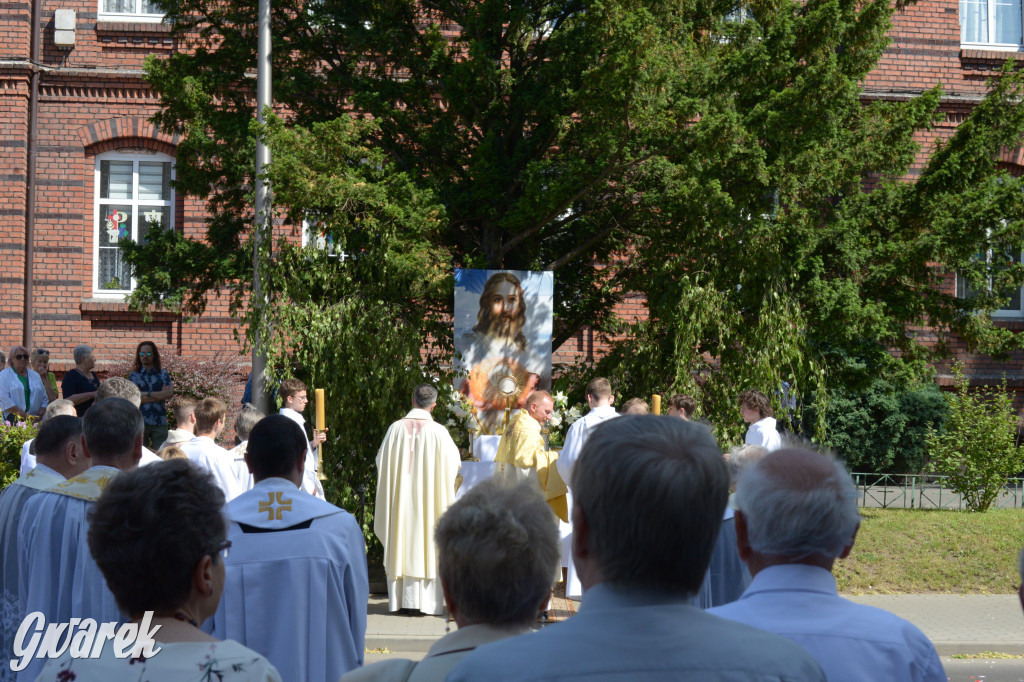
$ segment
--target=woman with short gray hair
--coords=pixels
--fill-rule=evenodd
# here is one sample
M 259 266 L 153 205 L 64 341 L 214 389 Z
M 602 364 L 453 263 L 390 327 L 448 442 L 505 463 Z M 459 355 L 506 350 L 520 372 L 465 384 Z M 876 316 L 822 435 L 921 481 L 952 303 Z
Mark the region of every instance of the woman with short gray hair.
M 160 651 L 144 656 L 137 647 L 129 658 L 118 658 L 113 641 L 105 644 L 98 658 L 72 659 L 69 652 L 47 663 L 37 680 L 50 681 L 166 680 L 217 679 L 226 682 L 280 682 L 281 677 L 265 657 L 233 640 L 218 641 L 200 629 L 200 625 L 216 611 L 225 584 L 224 558 L 229 548 L 226 523 L 221 513 L 225 498 L 209 473 L 183 459 L 175 459 L 124 472 L 111 481 L 95 504 L 88 533 L 89 548 L 121 610 L 135 623 L 150 622 L 140 630 L 152 631 Z
M 532 625 L 550 597 L 553 576 L 560 562 L 560 546 L 555 518 L 534 484 L 525 481 L 511 488 L 492 479 L 479 483 L 448 509 L 438 522 L 435 534 L 439 558 L 439 575 L 450 615 L 459 628 L 437 641 L 422 661 L 389 660 L 347 673 L 341 682 L 388 681 L 430 682 L 442 680 L 459 661 L 478 646 L 509 637 L 530 633 Z
M 87 411 L 94 403 L 100 380 L 92 371 L 95 366 L 92 347 L 85 344 L 79 344 L 74 348 L 73 355 L 75 367 L 64 374 L 62 382 L 61 391 L 64 398 L 74 403 L 78 417 L 83 417 Z

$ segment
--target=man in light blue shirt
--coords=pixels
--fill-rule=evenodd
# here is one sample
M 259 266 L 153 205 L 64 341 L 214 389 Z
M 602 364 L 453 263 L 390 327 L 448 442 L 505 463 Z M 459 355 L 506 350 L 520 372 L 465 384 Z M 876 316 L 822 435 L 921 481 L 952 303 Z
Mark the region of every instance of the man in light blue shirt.
M 735 497 L 735 523 L 739 556 L 745 561 L 754 579 L 738 601 L 708 611 L 713 614 L 782 635 L 802 645 L 820 663 L 830 682 L 859 682 L 870 679 L 903 680 L 910 682 L 943 682 L 947 679 L 934 646 L 920 630 L 911 623 L 881 609 L 855 603 L 839 597 L 831 571 L 836 559 L 849 556 L 859 524 L 856 487 L 842 464 L 832 456 L 804 450 L 786 449 L 771 453 L 740 476 Z
M 723 457 L 707 427 L 691 422 L 654 416 L 623 416 L 597 425 L 583 447 L 573 473 L 573 559 L 586 594 L 578 614 L 541 631 L 479 647 L 454 668 L 447 680 L 552 680 L 556 679 L 646 681 L 714 679 L 718 682 L 824 681 L 823 672 L 807 652 L 785 638 L 710 616 L 688 602 L 701 585 L 726 505 L 729 479 Z

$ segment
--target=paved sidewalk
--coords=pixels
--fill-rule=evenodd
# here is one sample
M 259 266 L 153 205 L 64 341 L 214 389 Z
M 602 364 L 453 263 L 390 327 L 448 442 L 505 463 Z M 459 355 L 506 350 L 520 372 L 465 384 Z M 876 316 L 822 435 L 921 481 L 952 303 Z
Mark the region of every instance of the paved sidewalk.
M 1007 654 L 1024 655 L 1024 616 L 1016 595 L 870 595 L 849 597 L 854 601 L 888 610 L 914 623 L 934 642 L 945 664 L 951 655 L 977 653 L 989 651 Z M 387 597 L 373 594 L 370 598 L 366 647 L 369 651 L 387 649 L 389 653 L 367 653 L 367 663 L 394 656 L 420 660 L 435 640 L 446 634 L 444 617 L 419 615 L 392 615 L 387 612 Z M 556 597 L 553 612 L 556 621 L 570 616 L 578 604 Z M 1024 672 L 1024 658 L 1017 662 Z

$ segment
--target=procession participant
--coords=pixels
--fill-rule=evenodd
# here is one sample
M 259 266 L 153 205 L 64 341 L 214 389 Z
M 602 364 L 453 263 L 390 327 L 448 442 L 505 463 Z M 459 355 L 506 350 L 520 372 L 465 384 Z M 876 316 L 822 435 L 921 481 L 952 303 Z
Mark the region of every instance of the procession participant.
M 306 420 L 302 413 L 306 408 L 309 402 L 308 391 L 305 383 L 298 379 L 291 378 L 282 381 L 278 391 L 282 401 L 282 407 L 280 413 L 298 424 L 306 435 Z M 322 485 L 317 475 L 317 447 L 326 441 L 326 432 L 314 429 L 311 440 L 307 436 L 307 455 L 301 489 L 306 492 L 321 498 L 325 497 Z
M 175 445 L 190 441 L 195 435 L 195 409 L 198 403 L 196 398 L 186 395 L 178 395 L 173 398 L 171 405 L 175 418 L 176 428 L 169 431 L 166 438 L 158 449 L 162 449 L 169 445 Z
M 47 406 L 40 424 L 41 425 L 56 416 L 76 416 L 76 412 L 74 404 L 69 400 L 59 399 L 52 402 Z M 31 471 L 36 465 L 37 461 L 34 452 L 34 446 L 35 438 L 24 441 L 21 451 L 21 461 L 19 471 L 19 475 L 24 475 Z
M 342 678 L 342 682 L 441 682 L 449 671 L 465 656 L 479 646 L 510 637 L 530 633 L 538 611 L 550 596 L 550 577 L 557 566 L 558 556 L 557 536 L 552 515 L 536 488 L 527 482 L 508 488 L 492 478 L 475 486 L 442 515 L 437 525 L 436 542 L 440 559 L 439 576 L 444 586 L 448 608 L 459 629 L 434 642 L 423 661 L 389 659 L 349 673 Z
M 745 444 L 760 445 L 771 451 L 778 449 L 782 446 L 781 437 L 777 429 L 777 424 L 769 399 L 762 393 L 755 390 L 746 390 L 740 394 L 739 401 L 741 416 L 746 423 L 750 424 L 745 437 Z
M 280 675 L 262 655 L 233 641 L 217 641 L 198 627 L 216 611 L 224 584 L 224 558 L 230 548 L 221 511 L 224 500 L 209 473 L 183 460 L 128 471 L 110 483 L 95 505 L 88 536 L 90 549 L 119 605 L 138 627 L 140 637 L 126 658 L 117 658 L 121 639 L 98 641 L 88 659 L 72 659 L 74 647 L 47 663 L 37 682 L 199 681 L 238 682 L 281 682 Z
M 125 399 L 141 410 L 141 393 L 138 387 L 126 378 L 114 376 L 102 382 L 96 392 L 94 404 L 107 399 L 115 397 Z M 143 444 L 139 466 L 144 466 L 163 460 Z
M 83 453 L 92 466 L 80 474 L 48 488 L 26 502 L 18 531 L 20 584 L 19 591 L 20 613 L 41 612 L 47 623 L 69 623 L 71 618 L 92 618 L 98 623 L 116 623 L 122 620 L 118 606 L 88 548 L 87 537 L 90 511 L 106 485 L 121 472 L 135 468 L 141 459 L 144 424 L 142 414 L 136 406 L 121 398 L 108 398 L 93 405 L 83 419 Z M 35 658 L 19 674 L 18 680 L 35 680 L 44 661 Z
M 24 615 L 19 612 L 19 572 L 17 532 L 25 503 L 40 491 L 83 472 L 88 466 L 88 460 L 84 457 L 81 440 L 82 430 L 81 420 L 73 416 L 59 415 L 42 423 L 36 441 L 36 465 L 0 493 L 0 555 L 2 562 L 0 573 L 0 641 L 4 653 L 3 662 L 16 658 L 13 654 L 14 637 Z M 6 682 L 16 679 L 8 664 L 0 666 L 0 681 Z
M 7 421 L 24 420 L 31 416 L 41 418 L 49 401 L 41 378 L 37 372 L 29 366 L 29 351 L 25 346 L 17 345 L 10 350 L 9 366 L 0 371 L 0 406 Z
M 363 664 L 368 583 L 363 533 L 352 514 L 300 490 L 307 448 L 305 434 L 289 417 L 274 414 L 257 422 L 251 433 L 245 457 L 255 481 L 255 487 L 227 504 L 226 512 L 230 522 L 228 537 L 233 546 L 227 559 L 224 595 L 213 620 L 213 636 L 233 639 L 265 655 L 287 681 L 337 682 L 341 675 Z
M 553 411 L 553 400 L 547 391 L 534 391 L 527 400 L 525 406 L 509 424 L 499 441 L 495 462 L 495 477 L 508 481 L 531 480 L 539 487 L 556 516 L 563 521 L 568 521 L 566 494 L 568 490 L 558 471 L 556 463 L 558 453 L 547 450 L 541 431 L 541 426 L 548 421 Z
M 431 538 L 436 522 L 455 499 L 455 482 L 460 466 L 459 451 L 447 430 L 432 420 L 431 413 L 436 405 L 437 390 L 429 384 L 422 384 L 413 391 L 411 411 L 390 426 L 376 456 L 378 479 L 373 529 L 384 547 L 384 564 L 388 579 L 389 610 L 411 609 L 434 615 L 441 614 L 444 605 L 442 587 L 437 575 L 437 559 Z
M 566 435 L 564 444 L 556 463 L 560 476 L 568 484 L 567 507 L 571 509 L 572 503 L 572 487 L 571 482 L 572 470 L 577 460 L 582 447 L 595 427 L 605 421 L 620 416 L 613 407 L 614 397 L 609 379 L 598 377 L 587 383 L 586 398 L 590 411 L 571 425 Z M 562 554 L 562 565 L 566 570 L 566 597 L 579 600 L 582 595 L 582 587 L 572 563 L 571 554 L 572 525 L 571 521 L 559 523 Z
M 831 455 L 799 449 L 782 449 L 766 456 L 741 475 L 737 488 L 735 519 L 738 551 L 754 578 L 738 601 L 708 611 L 712 614 L 784 636 L 805 648 L 821 664 L 830 682 L 859 682 L 869 679 L 906 680 L 910 682 L 944 682 L 947 678 L 934 646 L 915 625 L 889 612 L 840 598 L 832 572 L 836 561 L 850 555 L 860 523 L 857 487 L 841 462 Z
M 674 394 L 668 401 L 666 412 L 666 416 L 674 416 L 690 421 L 696 408 L 696 402 L 693 397 L 685 394 Z
M 812 657 L 788 639 L 707 615 L 689 604 L 705 573 L 727 497 L 727 471 L 721 453 L 707 428 L 696 423 L 653 416 L 631 416 L 599 424 L 584 447 L 574 471 L 574 561 L 587 594 L 576 616 L 537 632 L 492 643 L 468 654 L 446 678 L 452 682 L 472 681 L 589 680 L 740 680 L 756 682 L 787 680 L 824 682 L 825 676 Z
M 189 460 L 212 473 L 215 480 L 229 502 L 245 491 L 235 472 L 232 457 L 228 451 L 216 444 L 215 440 L 224 429 L 227 411 L 226 403 L 216 398 L 208 397 L 199 402 L 195 407 L 196 434 L 191 441 L 178 444 Z
M 646 402 L 643 399 L 635 397 L 626 401 L 620 408 L 620 415 L 645 415 L 650 414 L 650 408 Z
M 237 478 L 246 491 L 252 489 L 254 481 L 244 458 L 247 447 L 248 439 L 253 427 L 266 415 L 251 404 L 245 403 L 234 424 L 236 445 L 229 452 L 233 460 L 232 465 Z

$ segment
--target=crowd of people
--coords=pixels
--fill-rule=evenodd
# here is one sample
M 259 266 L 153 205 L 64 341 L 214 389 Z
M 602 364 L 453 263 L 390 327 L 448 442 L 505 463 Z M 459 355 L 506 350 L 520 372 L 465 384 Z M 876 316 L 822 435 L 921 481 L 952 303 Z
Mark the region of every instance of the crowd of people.
M 76 375 L 60 399 L 49 401 L 42 376 L 44 420 L 31 447 L 32 464 L 0 496 L 0 638 L 11 660 L 19 659 L 18 628 L 28 614 L 41 613 L 47 623 L 132 623 L 153 632 L 161 651 L 151 654 L 140 641 L 123 657 L 109 641 L 87 659 L 65 650 L 51 658 L 27 655 L 19 672 L 0 665 L 0 680 L 190 680 L 257 681 L 668 679 L 856 681 L 877 677 L 931 682 L 946 679 L 935 649 L 922 632 L 904 619 L 839 597 L 831 568 L 851 551 L 859 525 L 856 489 L 844 466 L 831 455 L 782 444 L 764 394 L 746 391 L 739 399 L 749 443 L 723 454 L 707 426 L 693 420 L 695 403 L 689 396 L 671 396 L 666 417 L 628 412 L 644 405 L 630 400 L 619 413 L 609 380 L 596 378 L 585 388 L 590 411 L 570 427 L 561 452 L 548 449 L 540 428 L 553 412 L 551 395 L 535 390 L 500 439 L 493 478 L 460 491 L 459 452 L 447 431 L 432 419 L 438 391 L 428 384 L 415 388 L 409 412 L 390 427 L 377 453 L 378 485 L 373 529 L 383 544 L 390 611 L 449 615 L 458 627 L 434 643 L 423 661 L 390 660 L 363 667 L 369 584 L 363 530 L 350 513 L 326 501 L 310 463 L 322 435 L 304 430 L 307 388 L 297 379 L 281 382 L 282 413 L 266 416 L 247 406 L 236 421 L 234 450 L 219 447 L 227 407 L 218 398 L 174 401 L 175 430 L 168 431 L 142 408 L 174 396 L 154 346 L 139 345 L 141 384 L 114 376 L 93 387 L 91 348 L 76 354 Z M 581 605 L 576 615 L 536 631 L 558 580 Z M 29 352 L 15 348 L 11 360 L 29 365 Z M 162 456 L 145 457 L 147 433 Z M 32 412 L 30 387 L 22 403 Z

